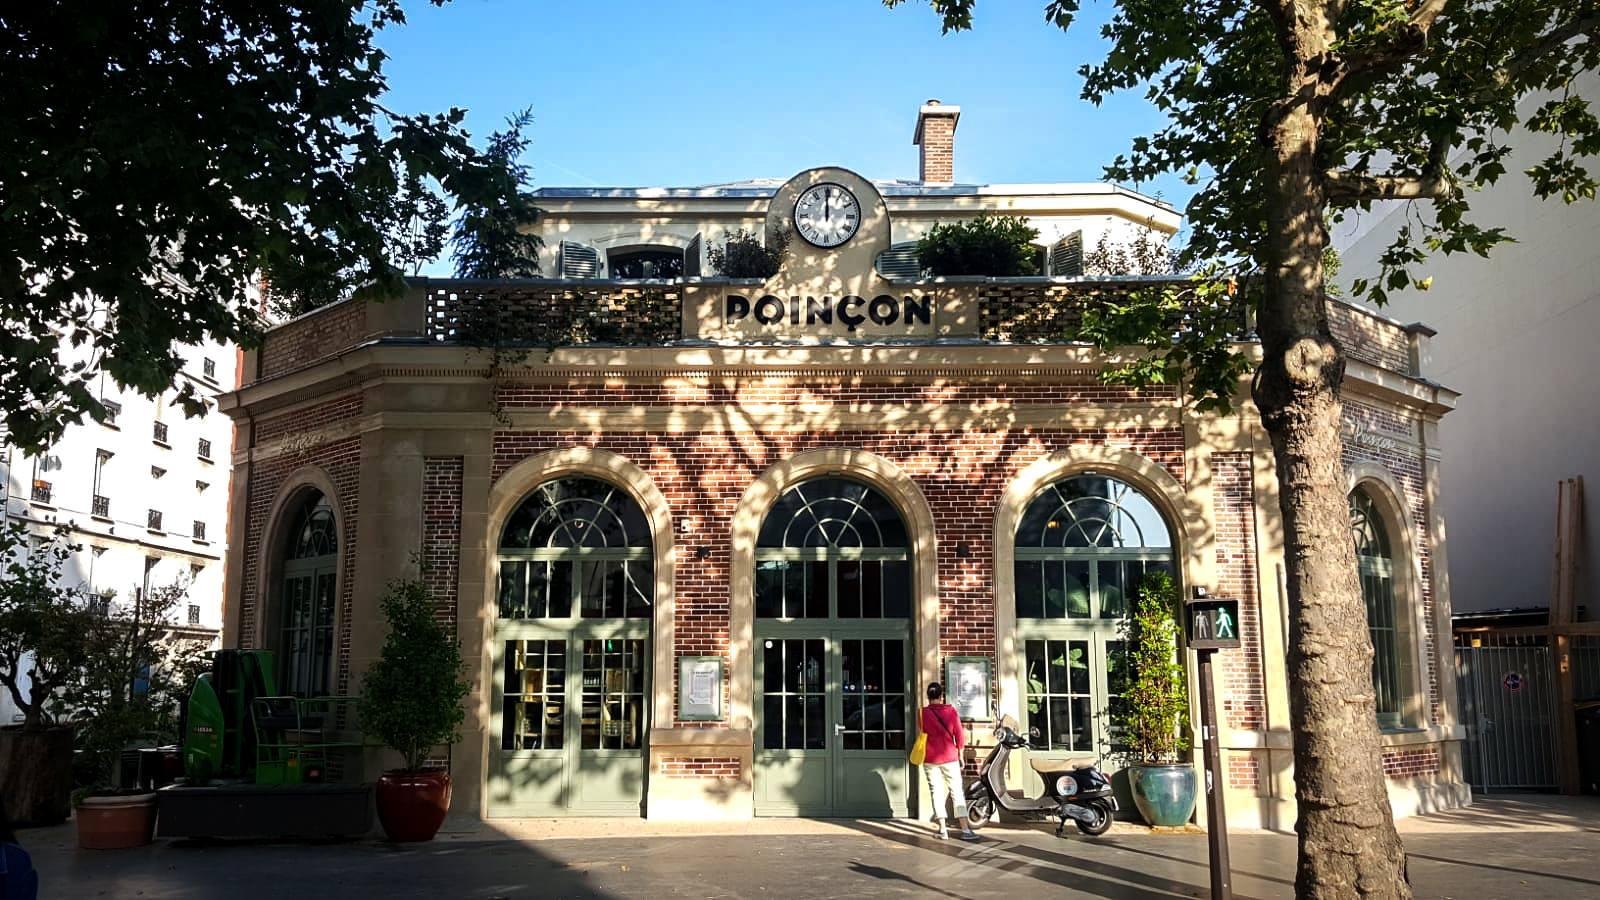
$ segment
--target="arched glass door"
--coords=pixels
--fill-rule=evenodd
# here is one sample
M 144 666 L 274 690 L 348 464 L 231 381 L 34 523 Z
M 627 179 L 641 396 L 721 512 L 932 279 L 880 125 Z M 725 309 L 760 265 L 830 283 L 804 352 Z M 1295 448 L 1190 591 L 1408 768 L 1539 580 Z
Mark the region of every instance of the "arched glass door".
M 277 625 L 278 689 L 281 694 L 302 697 L 328 696 L 332 656 L 339 541 L 334 513 L 327 496 L 312 489 L 301 499 L 285 538 Z
M 648 720 L 648 664 L 654 581 L 652 539 L 643 511 L 623 489 L 593 478 L 567 478 L 541 484 L 513 511 L 502 532 L 497 553 L 499 573 L 496 617 L 494 704 L 497 740 L 490 772 L 490 815 L 605 814 L 638 813 L 642 802 Z
M 909 809 L 908 732 L 917 703 L 910 695 L 912 655 L 909 618 L 913 607 L 910 542 L 900 515 L 884 496 L 864 484 L 842 478 L 822 478 L 798 484 L 783 495 L 764 520 L 755 551 L 756 739 L 754 774 L 758 814 L 882 816 L 905 815 Z
M 1129 600 L 1147 571 L 1172 571 L 1171 533 L 1153 504 L 1132 486 L 1106 475 L 1084 474 L 1053 483 L 1028 505 L 1016 534 L 1014 568 L 1017 633 L 1023 657 L 1021 667 L 1026 725 L 1039 729 L 1046 754 L 1053 757 L 1102 756 L 1120 746 L 1106 714 L 1124 691 L 1128 672 L 1120 627 L 1131 609 Z
M 1377 714 L 1381 728 L 1398 728 L 1403 724 L 1405 671 L 1401 651 L 1404 619 L 1398 614 L 1394 582 L 1394 559 L 1388 534 L 1370 493 L 1363 485 L 1349 495 L 1351 522 L 1362 592 L 1366 607 L 1369 632 L 1374 648 L 1373 676 Z

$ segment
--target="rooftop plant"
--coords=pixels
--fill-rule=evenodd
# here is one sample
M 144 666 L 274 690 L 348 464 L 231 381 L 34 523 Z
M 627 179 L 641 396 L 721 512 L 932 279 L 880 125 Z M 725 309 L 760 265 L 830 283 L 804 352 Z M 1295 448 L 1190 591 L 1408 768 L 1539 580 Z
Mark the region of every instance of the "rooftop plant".
M 1039 275 L 1038 250 L 1034 243 L 1039 233 L 1021 217 L 985 214 L 969 220 L 934 225 L 918 243 L 917 252 L 921 267 L 936 276 L 982 276 L 1001 277 Z
M 741 229 L 731 233 L 720 247 L 714 246 L 708 251 L 709 262 L 719 273 L 729 278 L 770 278 L 778 272 L 787 256 L 790 234 L 785 230 L 779 230 L 770 234 L 764 244 L 759 235 L 748 230 Z

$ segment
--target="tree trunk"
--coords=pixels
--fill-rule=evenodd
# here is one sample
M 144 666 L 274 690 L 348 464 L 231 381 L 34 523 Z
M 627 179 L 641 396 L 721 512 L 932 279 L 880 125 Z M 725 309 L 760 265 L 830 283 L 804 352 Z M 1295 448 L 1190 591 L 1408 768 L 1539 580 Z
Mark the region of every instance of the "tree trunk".
M 1410 898 L 1403 850 L 1393 823 L 1383 772 L 1372 675 L 1373 653 L 1351 536 L 1339 426 L 1344 358 L 1327 325 L 1322 269 L 1324 197 L 1315 176 L 1316 118 L 1303 108 L 1285 115 L 1268 136 L 1270 173 L 1268 266 L 1258 326 L 1264 355 L 1254 395 L 1273 445 L 1280 484 L 1290 616 L 1288 670 L 1298 812 L 1299 853 L 1295 892 L 1301 898 L 1355 897 Z
M 18 825 L 42 826 L 58 824 L 68 819 L 72 787 L 73 730 L 66 727 L 31 730 L 24 727 L 0 727 L 0 798 L 13 822 Z

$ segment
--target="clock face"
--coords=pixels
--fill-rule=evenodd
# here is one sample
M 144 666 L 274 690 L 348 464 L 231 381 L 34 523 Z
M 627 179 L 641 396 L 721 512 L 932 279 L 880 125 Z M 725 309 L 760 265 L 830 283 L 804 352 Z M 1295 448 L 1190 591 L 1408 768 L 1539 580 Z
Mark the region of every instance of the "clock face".
M 794 221 L 796 230 L 803 239 L 815 246 L 829 248 L 840 246 L 854 236 L 860 226 L 861 210 L 857 198 L 843 186 L 832 183 L 822 183 L 809 188 L 800 195 L 794 209 Z

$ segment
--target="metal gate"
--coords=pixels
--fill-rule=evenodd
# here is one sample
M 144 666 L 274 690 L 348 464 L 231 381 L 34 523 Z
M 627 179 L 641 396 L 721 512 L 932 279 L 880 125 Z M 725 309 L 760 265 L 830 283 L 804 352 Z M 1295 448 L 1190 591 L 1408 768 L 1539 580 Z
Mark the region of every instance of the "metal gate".
M 1490 632 L 1463 632 L 1455 635 L 1455 655 L 1462 721 L 1469 727 L 1464 762 L 1468 782 L 1477 790 L 1556 790 L 1558 786 L 1557 738 L 1554 717 L 1557 704 L 1548 639 L 1542 635 L 1509 635 Z

